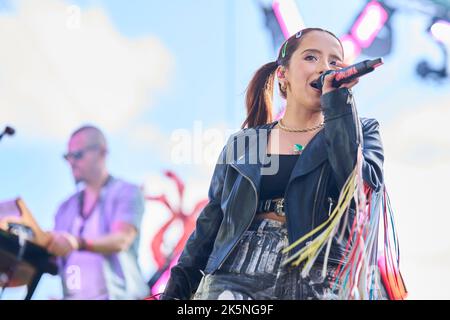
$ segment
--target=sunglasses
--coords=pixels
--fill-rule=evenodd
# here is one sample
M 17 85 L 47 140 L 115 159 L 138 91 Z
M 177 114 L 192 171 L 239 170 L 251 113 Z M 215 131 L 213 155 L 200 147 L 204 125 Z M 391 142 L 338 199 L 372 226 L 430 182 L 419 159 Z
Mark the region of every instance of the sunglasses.
M 72 152 L 69 152 L 63 155 L 63 157 L 66 161 L 75 160 L 81 160 L 84 156 L 86 152 L 99 149 L 99 146 L 97 145 L 91 145 L 93 146 L 88 146 L 80 150 Z

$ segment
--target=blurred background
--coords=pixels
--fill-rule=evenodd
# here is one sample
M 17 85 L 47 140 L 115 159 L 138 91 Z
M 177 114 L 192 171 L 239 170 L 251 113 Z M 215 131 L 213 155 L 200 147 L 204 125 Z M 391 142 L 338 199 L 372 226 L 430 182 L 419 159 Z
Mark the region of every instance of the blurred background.
M 22 196 L 43 229 L 52 230 L 55 211 L 61 202 L 75 191 L 69 167 L 62 158 L 71 131 L 84 124 L 94 124 L 103 129 L 109 142 L 109 167 L 112 174 L 141 185 L 148 199 L 142 224 L 139 262 L 145 276 L 153 285 L 165 261 L 170 258 L 183 232 L 183 217 L 195 212 L 195 206 L 205 200 L 214 164 L 227 137 L 240 128 L 245 116 L 245 89 L 254 72 L 262 65 L 276 59 L 277 50 L 286 37 L 305 26 L 329 29 L 343 40 L 348 63 L 383 56 L 385 64 L 360 80 L 354 91 L 359 115 L 378 119 L 385 149 L 385 179 L 395 216 L 401 252 L 400 265 L 411 299 L 449 299 L 450 279 L 442 276 L 450 271 L 450 214 L 447 195 L 450 176 L 450 89 L 448 74 L 450 41 L 450 1 L 412 0 L 408 1 L 254 0 L 129 1 L 111 0 L 0 0 L 0 130 L 9 125 L 17 131 L 14 136 L 5 136 L 0 143 L 0 201 Z M 39 283 L 33 299 L 59 299 L 63 295 L 59 277 L 46 275 Z M 23 288 L 6 289 L 3 299 L 21 299 L 27 291 Z M 174 221 L 164 232 L 164 242 L 151 244 L 155 235 L 170 218 Z M 173 210 L 152 199 L 165 194 Z M 283 101 L 275 94 L 276 113 L 283 110 Z M 176 183 L 185 185 L 182 194 Z

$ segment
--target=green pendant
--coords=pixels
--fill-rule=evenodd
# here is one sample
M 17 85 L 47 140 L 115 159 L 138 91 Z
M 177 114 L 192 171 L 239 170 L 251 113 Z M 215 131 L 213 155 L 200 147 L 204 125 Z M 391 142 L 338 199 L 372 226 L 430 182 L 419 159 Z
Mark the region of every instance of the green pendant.
M 300 144 L 294 144 L 294 153 L 301 153 L 303 150 L 304 148 L 305 147 Z

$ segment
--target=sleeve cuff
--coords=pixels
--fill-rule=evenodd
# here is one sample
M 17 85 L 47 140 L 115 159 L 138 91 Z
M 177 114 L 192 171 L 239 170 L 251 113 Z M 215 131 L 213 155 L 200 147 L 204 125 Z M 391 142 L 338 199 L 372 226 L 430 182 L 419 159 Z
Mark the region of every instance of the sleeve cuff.
M 352 105 L 353 95 L 350 89 L 345 87 L 343 88 L 339 88 L 325 94 L 321 98 L 321 105 L 325 116 L 325 120 L 329 120 L 347 115 L 352 113 Z

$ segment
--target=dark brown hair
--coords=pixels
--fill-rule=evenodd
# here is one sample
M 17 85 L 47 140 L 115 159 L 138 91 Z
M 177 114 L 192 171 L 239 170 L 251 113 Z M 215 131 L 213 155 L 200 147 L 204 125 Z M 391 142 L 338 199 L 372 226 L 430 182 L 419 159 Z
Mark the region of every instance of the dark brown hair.
M 337 39 L 342 46 L 342 44 L 338 38 L 330 31 L 319 28 L 305 28 L 293 35 L 285 41 L 279 50 L 278 57 L 276 61 L 265 64 L 256 71 L 247 88 L 246 97 L 247 118 L 242 125 L 242 128 L 248 127 L 250 128 L 255 126 L 272 122 L 272 111 L 273 89 L 275 72 L 279 66 L 283 66 L 288 67 L 292 56 L 299 46 L 304 35 L 312 31 L 320 31 L 328 33 Z M 279 89 L 283 98 L 286 98 L 286 92 L 282 90 L 280 83 L 279 85 Z

